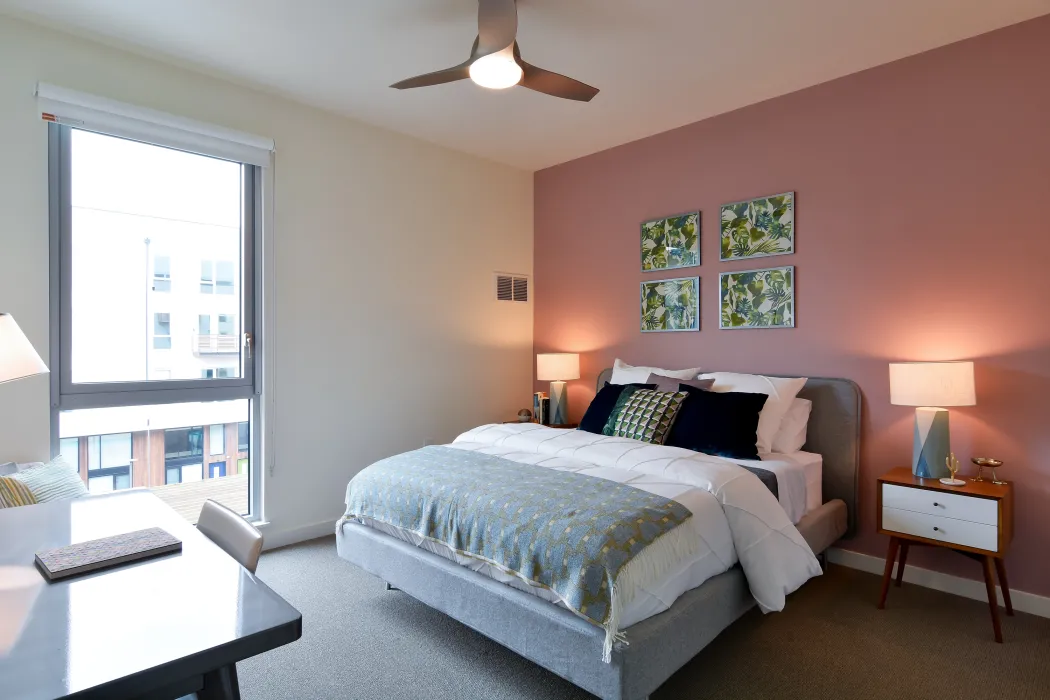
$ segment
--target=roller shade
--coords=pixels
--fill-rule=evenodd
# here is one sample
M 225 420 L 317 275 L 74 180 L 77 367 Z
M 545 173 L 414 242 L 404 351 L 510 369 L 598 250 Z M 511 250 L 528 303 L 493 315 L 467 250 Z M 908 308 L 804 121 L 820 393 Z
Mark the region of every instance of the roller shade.
M 38 82 L 36 93 L 39 109 L 44 120 L 115 136 L 219 158 L 265 167 L 269 166 L 274 148 L 273 140 L 251 134 L 117 101 Z

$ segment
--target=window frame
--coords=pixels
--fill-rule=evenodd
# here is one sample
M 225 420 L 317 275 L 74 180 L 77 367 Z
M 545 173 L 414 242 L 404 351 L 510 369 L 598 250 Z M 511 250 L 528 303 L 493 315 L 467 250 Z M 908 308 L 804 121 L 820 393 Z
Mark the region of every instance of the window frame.
M 166 144 L 163 138 L 144 140 L 114 131 L 85 130 L 165 148 L 172 148 L 240 163 L 242 177 L 242 244 L 240 260 L 233 263 L 240 266 L 240 305 L 241 339 L 239 357 L 241 376 L 236 378 L 72 383 L 72 206 L 71 193 L 72 127 L 67 123 L 50 122 L 48 126 L 49 247 L 50 275 L 49 281 L 51 450 L 52 457 L 60 454 L 60 412 L 80 409 L 248 399 L 250 432 L 248 521 L 263 521 L 262 476 L 264 472 L 261 428 L 264 406 L 262 391 L 264 372 L 260 335 L 263 322 L 263 182 L 273 184 L 261 165 L 248 163 L 215 153 L 179 148 L 177 139 Z M 212 295 L 215 291 L 215 274 L 213 262 Z M 153 334 L 147 334 L 149 344 Z
M 71 191 L 72 126 L 50 123 L 49 131 L 49 175 L 52 234 L 52 300 L 58 302 L 57 314 L 52 315 L 52 338 L 57 340 L 58 352 L 52 355 L 52 376 L 58 379 L 59 410 L 199 401 L 214 401 L 253 398 L 257 395 L 259 369 L 254 361 L 256 354 L 257 297 L 261 293 L 255 273 L 259 263 L 256 253 L 257 227 L 259 203 L 260 168 L 242 163 L 242 216 L 243 226 L 241 272 L 241 331 L 240 360 L 243 368 L 241 377 L 229 379 L 150 380 L 126 382 L 72 382 L 72 242 Z M 246 351 L 246 333 L 252 338 L 251 351 Z

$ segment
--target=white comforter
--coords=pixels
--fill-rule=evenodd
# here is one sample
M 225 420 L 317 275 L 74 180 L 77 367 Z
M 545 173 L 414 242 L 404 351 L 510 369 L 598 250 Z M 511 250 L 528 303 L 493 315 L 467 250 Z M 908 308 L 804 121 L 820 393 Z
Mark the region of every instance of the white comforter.
M 683 593 L 740 562 L 753 595 L 763 612 L 783 610 L 786 596 L 821 571 L 816 558 L 775 497 L 752 473 L 726 460 L 678 448 L 655 445 L 579 431 L 554 429 L 532 424 L 484 425 L 459 436 L 450 447 L 481 452 L 518 462 L 578 472 L 623 483 L 669 498 L 687 507 L 694 515 L 680 527 L 690 528 L 701 544 L 691 561 L 684 561 L 662 581 L 650 581 L 637 596 L 639 601 L 629 601 L 621 622 L 621 629 L 669 607 Z M 551 591 L 513 580 L 481 562 L 471 562 L 445 546 L 370 520 L 367 524 L 553 602 Z

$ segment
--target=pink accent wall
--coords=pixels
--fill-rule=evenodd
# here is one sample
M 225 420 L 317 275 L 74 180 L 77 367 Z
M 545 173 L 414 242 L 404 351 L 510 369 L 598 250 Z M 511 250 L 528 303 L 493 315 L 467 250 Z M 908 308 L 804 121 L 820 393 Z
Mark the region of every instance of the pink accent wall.
M 1043 17 L 538 172 L 535 177 L 535 351 L 580 351 L 582 379 L 570 385 L 570 410 L 577 420 L 593 395 L 596 374 L 619 356 L 629 363 L 674 367 L 702 366 L 726 371 L 851 377 L 864 393 L 860 534 L 845 547 L 884 557 L 886 540 L 875 533 L 875 478 L 890 467 L 910 464 L 914 410 L 889 404 L 887 363 L 895 360 L 975 360 L 978 405 L 951 410 L 953 449 L 969 469 L 974 454 L 1004 458 L 1003 474 L 1016 484 L 1016 537 L 1007 562 L 1011 587 L 1050 596 L 1050 385 L 1050 17 Z M 718 329 L 718 276 L 719 272 L 794 264 L 797 276 L 797 329 L 724 331 Z M 790 190 L 796 191 L 796 251 L 794 255 L 725 263 L 718 261 L 718 220 L 720 204 Z M 639 222 L 696 208 L 702 210 L 702 266 L 663 273 L 639 272 Z M 702 332 L 643 335 L 639 330 L 639 281 L 700 274 Z M 919 565 L 977 578 L 979 566 L 954 554 L 919 550 L 908 560 Z

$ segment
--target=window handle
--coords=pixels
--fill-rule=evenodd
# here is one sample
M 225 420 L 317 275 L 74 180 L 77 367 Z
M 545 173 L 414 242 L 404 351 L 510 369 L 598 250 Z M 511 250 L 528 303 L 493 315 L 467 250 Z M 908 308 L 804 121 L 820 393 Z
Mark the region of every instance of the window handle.
M 252 356 L 252 352 L 253 338 L 251 333 L 245 332 L 243 335 L 243 344 L 248 358 L 250 359 Z

